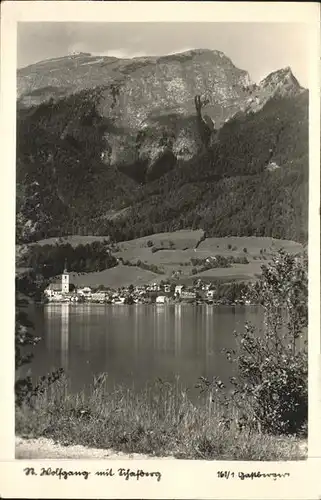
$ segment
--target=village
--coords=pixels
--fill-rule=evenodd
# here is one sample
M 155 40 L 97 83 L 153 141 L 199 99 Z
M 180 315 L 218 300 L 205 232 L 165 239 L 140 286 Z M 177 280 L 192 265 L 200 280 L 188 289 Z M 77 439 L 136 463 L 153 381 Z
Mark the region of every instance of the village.
M 44 302 L 65 303 L 93 303 L 122 305 L 139 304 L 170 304 L 180 302 L 199 304 L 203 303 L 210 304 L 233 304 L 250 305 L 250 301 L 243 298 L 229 297 L 224 297 L 218 296 L 218 288 L 212 283 L 205 283 L 200 280 L 196 280 L 192 286 L 187 286 L 183 284 L 161 282 L 142 285 L 131 285 L 124 287 L 114 289 L 101 285 L 93 287 L 88 286 L 78 287 L 71 283 L 68 271 L 65 268 L 60 281 L 52 283 L 44 290 Z

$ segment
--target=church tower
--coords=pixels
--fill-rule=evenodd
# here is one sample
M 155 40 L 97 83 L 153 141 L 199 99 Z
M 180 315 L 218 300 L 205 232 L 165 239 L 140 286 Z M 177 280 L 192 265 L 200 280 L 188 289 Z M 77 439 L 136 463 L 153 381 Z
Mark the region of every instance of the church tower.
M 65 260 L 65 268 L 62 275 L 62 293 L 69 293 L 69 274 L 67 270 L 67 264 Z

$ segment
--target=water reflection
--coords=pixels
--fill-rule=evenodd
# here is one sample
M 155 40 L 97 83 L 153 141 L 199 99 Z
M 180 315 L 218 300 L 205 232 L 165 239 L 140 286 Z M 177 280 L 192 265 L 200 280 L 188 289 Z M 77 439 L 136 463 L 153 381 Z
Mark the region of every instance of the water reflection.
M 62 304 L 61 307 L 62 308 L 61 313 L 61 365 L 67 373 L 68 369 L 69 343 L 69 304 Z
M 139 351 L 139 340 L 140 320 L 140 316 L 136 313 L 135 315 L 134 313 L 134 318 L 133 322 L 134 326 L 134 338 L 135 354 L 137 355 Z
M 207 307 L 205 311 L 206 317 L 205 340 L 205 347 L 204 351 L 205 357 L 205 368 L 207 373 L 209 366 L 209 365 L 212 361 L 213 352 L 212 349 L 211 341 L 214 337 L 215 331 L 214 333 L 213 316 L 213 308 L 211 307 Z
M 55 316 L 54 311 L 54 305 L 49 304 L 45 310 L 44 320 L 45 340 L 46 346 L 49 351 L 55 350 L 56 346 L 55 344 L 57 340 L 56 328 L 54 324 L 54 320 Z
M 44 325 L 44 342 L 40 343 L 33 365 L 35 375 L 43 374 L 44 368 L 63 367 L 72 380 L 75 391 L 91 383 L 93 376 L 106 371 L 112 385 L 122 383 L 139 388 L 159 377 L 165 380 L 174 380 L 176 375 L 180 376 L 182 383 L 188 387 L 193 387 L 200 376 L 218 376 L 226 382 L 231 374 L 231 367 L 220 353 L 223 347 L 229 348 L 234 347 L 233 331 L 242 329 L 247 319 L 258 325 L 263 320 L 256 308 L 240 308 L 202 306 L 196 307 L 179 304 L 171 306 L 148 306 L 142 305 L 132 306 L 50 304 L 38 313 L 43 315 Z
M 44 316 L 44 335 L 45 345 L 47 350 L 54 353 L 58 352 L 60 355 L 59 364 L 64 370 L 68 371 L 69 340 L 69 304 L 49 304 L 46 308 L 46 312 Z
M 182 331 L 182 308 L 181 304 L 177 304 L 174 309 L 175 323 L 174 335 L 175 343 L 175 357 L 180 356 L 181 352 Z

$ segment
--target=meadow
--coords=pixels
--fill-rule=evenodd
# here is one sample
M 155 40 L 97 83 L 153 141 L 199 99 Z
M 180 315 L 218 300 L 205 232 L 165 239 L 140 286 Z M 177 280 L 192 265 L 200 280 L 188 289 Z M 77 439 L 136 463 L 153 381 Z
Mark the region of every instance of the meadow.
M 183 230 L 170 233 L 162 233 L 118 243 L 113 251 L 113 255 L 119 260 L 120 265 L 100 272 L 81 274 L 71 273 L 72 282 L 76 285 L 92 286 L 99 285 L 109 286 L 115 288 L 131 285 L 141 285 L 153 282 L 157 283 L 163 280 L 170 279 L 174 272 L 179 272 L 179 281 L 186 284 L 192 284 L 194 280 L 198 278 L 208 282 L 220 280 L 231 281 L 254 281 L 260 273 L 262 264 L 268 264 L 280 248 L 284 248 L 289 254 L 303 253 L 303 246 L 299 243 L 290 241 L 264 237 L 236 237 L 206 238 L 203 231 L 193 231 Z M 220 256 L 228 258 L 239 258 L 246 257 L 248 264 L 232 263 L 230 267 L 222 268 L 216 268 L 192 274 L 193 266 L 191 259 L 205 259 L 211 256 Z M 159 268 L 160 274 L 140 267 L 140 263 Z M 131 265 L 121 265 L 122 261 Z

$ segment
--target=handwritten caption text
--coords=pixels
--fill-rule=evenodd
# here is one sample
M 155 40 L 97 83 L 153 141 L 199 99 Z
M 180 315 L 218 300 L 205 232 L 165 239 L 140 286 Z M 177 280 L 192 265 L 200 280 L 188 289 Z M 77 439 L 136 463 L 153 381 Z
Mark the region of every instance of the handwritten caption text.
M 56 477 L 59 479 L 67 479 L 70 477 L 81 477 L 88 481 L 89 476 L 91 475 L 103 477 L 110 477 L 119 476 L 126 480 L 134 479 L 138 480 L 148 478 L 155 479 L 159 482 L 162 476 L 159 471 L 145 471 L 141 469 L 131 470 L 133 469 L 119 468 L 114 470 L 111 468 L 94 472 L 83 470 L 66 470 L 62 468 L 41 468 L 37 471 L 33 466 L 22 469 L 26 476 L 52 477 Z

